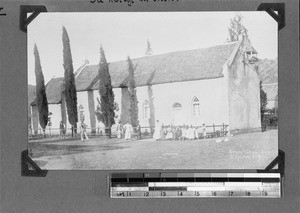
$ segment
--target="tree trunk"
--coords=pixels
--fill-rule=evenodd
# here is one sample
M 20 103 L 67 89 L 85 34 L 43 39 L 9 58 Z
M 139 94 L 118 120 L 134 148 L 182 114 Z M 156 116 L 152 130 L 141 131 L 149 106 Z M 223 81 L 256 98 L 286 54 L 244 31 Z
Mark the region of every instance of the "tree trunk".
M 111 137 L 111 127 L 108 127 L 107 132 L 107 138 L 110 139 Z
M 71 135 L 73 139 L 74 137 L 74 127 L 75 126 L 71 125 Z
M 74 132 L 76 138 L 77 132 L 77 123 L 75 123 L 74 126 Z
M 43 137 L 46 138 L 45 129 L 43 129 Z

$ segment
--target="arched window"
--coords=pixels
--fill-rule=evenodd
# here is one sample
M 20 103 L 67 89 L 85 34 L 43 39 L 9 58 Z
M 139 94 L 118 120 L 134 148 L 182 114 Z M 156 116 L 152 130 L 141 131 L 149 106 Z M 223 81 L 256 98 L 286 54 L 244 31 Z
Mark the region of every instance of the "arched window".
M 145 119 L 149 119 L 150 117 L 150 108 L 149 103 L 146 99 L 143 104 L 143 118 Z
M 174 110 L 179 109 L 183 108 L 182 107 L 182 105 L 180 104 L 181 103 L 175 102 L 172 107 Z
M 192 115 L 195 116 L 200 116 L 200 106 L 199 99 L 196 97 L 195 96 L 192 100 Z

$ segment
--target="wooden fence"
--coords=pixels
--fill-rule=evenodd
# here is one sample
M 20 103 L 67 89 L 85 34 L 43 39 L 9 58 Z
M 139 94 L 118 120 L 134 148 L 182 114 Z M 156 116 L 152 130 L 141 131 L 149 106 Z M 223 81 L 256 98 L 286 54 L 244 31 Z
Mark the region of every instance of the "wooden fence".
M 206 126 L 206 134 L 208 138 L 222 137 L 226 136 L 229 132 L 229 128 L 228 127 L 229 125 L 222 123 L 224 124 L 218 125 L 213 124 Z M 132 137 L 138 139 L 152 138 L 154 131 L 155 127 L 153 126 L 145 126 L 143 127 L 139 126 L 137 127 L 133 127 L 133 132 Z M 108 128 L 102 127 L 98 127 L 94 128 L 86 128 L 88 136 L 92 138 L 95 137 L 106 137 Z M 54 128 L 48 127 L 45 131 L 46 137 L 55 137 L 59 136 L 60 132 L 60 128 Z M 28 129 L 28 135 L 29 139 L 34 139 L 43 138 L 43 132 L 41 128 L 40 129 L 39 127 L 38 132 L 34 133 L 33 130 Z M 112 138 L 117 137 L 117 131 L 116 127 L 112 127 L 111 130 L 111 136 Z M 67 128 L 65 132 L 65 136 L 67 137 L 71 137 L 72 135 L 72 129 L 71 128 Z M 80 130 L 79 128 L 77 129 L 73 129 L 74 132 L 76 132 L 75 137 L 80 137 Z M 162 126 L 163 131 L 170 127 L 168 126 Z M 202 126 L 193 126 L 193 128 L 202 128 Z M 182 126 L 171 126 L 174 128 L 179 128 Z M 124 138 L 124 133 L 123 136 Z

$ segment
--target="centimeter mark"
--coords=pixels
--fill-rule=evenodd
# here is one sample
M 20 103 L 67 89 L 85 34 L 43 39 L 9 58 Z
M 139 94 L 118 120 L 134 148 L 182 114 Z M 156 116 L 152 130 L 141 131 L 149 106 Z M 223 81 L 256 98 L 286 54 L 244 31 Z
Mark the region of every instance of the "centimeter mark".
M 158 198 L 167 197 L 260 197 L 279 198 L 280 196 L 280 192 L 278 191 L 267 191 L 264 190 L 260 191 L 143 191 L 119 191 L 121 192 L 113 191 L 111 193 L 111 197 L 114 198 L 145 198 L 154 197 Z

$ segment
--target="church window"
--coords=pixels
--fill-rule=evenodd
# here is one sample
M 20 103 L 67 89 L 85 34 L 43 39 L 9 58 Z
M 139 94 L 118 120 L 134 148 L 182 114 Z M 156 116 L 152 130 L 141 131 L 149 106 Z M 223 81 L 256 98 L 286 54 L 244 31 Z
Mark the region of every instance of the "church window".
M 194 97 L 192 101 L 192 115 L 195 116 L 199 116 L 200 114 L 200 106 L 199 99 L 196 97 Z
M 174 103 L 172 107 L 173 107 L 174 110 L 179 109 L 183 108 L 181 107 L 183 106 L 179 103 L 178 102 Z

